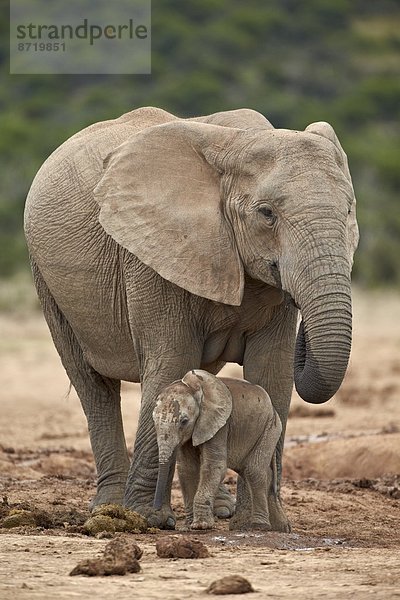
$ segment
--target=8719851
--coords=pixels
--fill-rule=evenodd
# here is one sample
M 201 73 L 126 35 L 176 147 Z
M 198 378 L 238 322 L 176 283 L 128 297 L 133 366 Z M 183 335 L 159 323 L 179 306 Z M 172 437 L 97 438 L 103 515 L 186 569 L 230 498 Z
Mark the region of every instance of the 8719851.
M 65 42 L 22 42 L 17 44 L 18 51 L 23 52 L 27 52 L 32 51 L 37 52 L 46 51 L 61 52 L 65 52 L 66 48 Z

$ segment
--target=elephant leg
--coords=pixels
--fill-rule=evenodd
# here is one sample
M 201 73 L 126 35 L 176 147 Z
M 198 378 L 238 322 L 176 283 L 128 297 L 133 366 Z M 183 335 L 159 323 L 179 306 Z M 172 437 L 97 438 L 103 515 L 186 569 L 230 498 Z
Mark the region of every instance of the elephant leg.
M 280 527 L 279 531 L 290 533 L 292 528 L 283 508 L 279 494 L 277 492 L 277 456 L 275 451 L 273 455 L 271 463 L 272 479 L 268 486 L 268 510 L 271 523 L 275 523 L 277 527 Z
M 193 505 L 193 521 L 191 527 L 193 529 L 212 529 L 214 525 L 214 503 L 218 488 L 226 471 L 226 462 L 206 460 L 202 462 L 200 469 L 200 478 Z
M 268 511 L 271 524 L 274 523 L 273 530 L 287 533 L 291 533 L 291 528 L 290 523 L 284 511 L 281 500 L 280 496 L 270 492 L 268 495 Z
M 267 496 L 271 478 L 271 468 L 269 467 L 261 471 L 259 465 L 250 464 L 245 468 L 244 476 L 252 492 L 253 506 L 251 526 L 251 529 L 258 529 L 271 530 L 271 525 L 269 516 Z
M 266 429 L 257 447 L 253 452 L 248 463 L 248 473 L 249 483 L 252 489 L 253 501 L 253 513 L 252 522 L 253 528 L 271 529 L 273 522 L 275 526 L 273 530 L 284 532 L 290 532 L 291 528 L 287 517 L 283 509 L 279 495 L 277 492 L 277 457 L 276 446 L 278 441 L 279 429 L 276 428 L 276 420 L 275 425 Z M 268 516 L 267 522 L 265 519 L 265 512 Z M 258 485 L 257 482 L 257 473 L 259 474 Z M 268 526 L 265 526 L 266 521 Z
M 227 467 L 227 437 L 228 431 L 225 425 L 209 440 L 199 447 L 200 453 L 200 474 L 198 488 L 194 499 L 193 510 L 194 516 L 192 525 L 192 529 L 211 529 L 214 525 L 214 505 L 216 496 L 220 485 L 225 475 Z
M 253 502 L 251 489 L 246 478 L 244 478 L 240 475 L 238 475 L 237 482 L 236 505 L 235 512 L 230 520 L 229 525 L 229 530 L 239 530 L 248 529 L 251 527 L 252 519 L 252 508 Z
M 87 419 L 92 450 L 94 455 L 97 472 L 97 493 L 91 504 L 91 508 L 101 504 L 107 504 L 112 503 L 119 504 L 123 503 L 126 482 L 130 463 L 124 435 L 120 403 L 120 381 L 103 378 L 86 364 L 85 371 L 76 377 L 69 376 L 79 396 Z
M 32 269 L 37 290 L 53 340 L 67 374 L 79 397 L 87 419 L 90 438 L 97 471 L 97 493 L 91 504 L 92 509 L 96 505 L 108 503 L 118 503 L 122 504 L 129 466 L 129 459 L 124 436 L 120 404 L 120 381 L 104 378 L 91 367 L 85 359 L 81 348 L 72 329 L 51 294 L 36 265 L 32 260 Z
M 244 377 L 252 383 L 260 385 L 267 391 L 271 398 L 273 406 L 278 413 L 282 424 L 282 432 L 276 447 L 277 467 L 277 489 L 278 499 L 280 504 L 280 490 L 282 467 L 282 459 L 285 433 L 293 385 L 293 372 L 294 352 L 297 318 L 297 310 L 286 293 L 282 304 L 271 309 L 271 321 L 266 328 L 248 337 L 246 344 L 244 360 Z M 282 519 L 282 510 L 272 510 L 270 516 L 272 530 L 281 531 L 287 531 L 288 524 L 287 519 Z
M 220 483 L 214 503 L 214 516 L 220 519 L 226 519 L 232 517 L 235 511 L 235 499 L 230 492 L 224 483 Z M 226 363 L 222 361 L 215 361 L 214 363 L 208 364 L 201 367 L 211 373 L 216 375 Z
M 129 471 L 125 495 L 125 505 L 143 515 L 151 526 L 169 529 L 174 529 L 176 520 L 170 505 L 165 505 L 161 510 L 155 510 L 153 506 L 158 470 L 158 450 L 156 433 L 152 416 L 157 396 L 164 387 L 174 381 L 183 377 L 188 370 L 200 367 L 201 351 L 192 351 L 187 340 L 179 353 L 175 354 L 170 348 L 163 350 L 161 343 L 154 354 L 156 358 L 146 357 L 142 380 L 142 400 L 134 451 L 134 457 Z M 165 492 L 165 498 L 170 498 L 171 492 L 172 477 Z
M 290 532 L 290 525 L 288 520 L 282 507 L 280 499 L 277 493 L 277 459 L 276 446 L 280 429 L 276 427 L 276 421 L 275 425 L 266 429 L 263 436 L 249 458 L 246 468 L 246 477 L 252 492 L 253 503 L 252 528 L 271 529 L 274 522 L 276 531 Z
M 227 488 L 224 483 L 221 483 L 218 488 L 217 494 L 214 503 L 214 514 L 217 518 L 221 519 L 225 519 L 229 518 L 234 514 L 235 508 L 235 500 L 234 498 Z
M 200 467 L 199 453 L 198 449 L 194 448 L 189 444 L 186 445 L 188 446 L 178 450 L 178 461 L 177 463 L 179 479 L 184 502 L 186 519 L 187 525 L 191 525 L 193 521 L 193 508 L 194 498 L 198 487 Z

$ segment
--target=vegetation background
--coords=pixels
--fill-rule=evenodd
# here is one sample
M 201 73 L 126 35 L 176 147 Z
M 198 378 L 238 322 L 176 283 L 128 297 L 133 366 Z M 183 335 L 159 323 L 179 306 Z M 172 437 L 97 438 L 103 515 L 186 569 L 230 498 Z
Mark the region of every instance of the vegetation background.
M 364 287 L 400 284 L 400 119 L 400 4 L 398 0 L 223 0 L 152 0 L 152 75 L 123 76 L 38 76 L 9 75 L 8 14 L 6 0 L 0 0 L 2 7 L 1 28 L 0 147 L 2 171 L 0 191 L 0 278 L 14 278 L 29 267 L 22 230 L 24 200 L 34 175 L 47 156 L 70 135 L 93 122 L 116 117 L 136 107 L 154 105 L 184 117 L 242 107 L 251 107 L 261 112 L 277 127 L 303 129 L 311 121 L 326 120 L 333 125 L 348 155 L 357 197 L 361 238 L 354 269 L 354 279 Z

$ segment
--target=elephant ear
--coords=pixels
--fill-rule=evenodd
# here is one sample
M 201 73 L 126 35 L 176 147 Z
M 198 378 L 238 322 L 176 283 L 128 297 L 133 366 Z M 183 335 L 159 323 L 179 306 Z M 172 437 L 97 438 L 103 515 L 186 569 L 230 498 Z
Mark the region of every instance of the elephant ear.
M 339 163 L 349 182 L 352 183 L 350 172 L 349 170 L 347 156 L 342 147 L 339 141 L 333 128 L 329 123 L 321 121 L 313 123 L 307 126 L 305 130 L 307 132 L 316 134 L 329 140 L 333 143 L 338 151 L 339 159 Z
M 208 123 L 221 126 L 238 128 L 243 130 L 260 129 L 274 129 L 273 125 L 260 113 L 254 110 L 242 108 L 244 109 L 239 109 L 215 113 L 207 116 L 190 119 L 192 121 Z
M 307 126 L 305 131 L 319 135 L 331 141 L 338 151 L 338 162 L 348 181 L 352 188 L 353 189 L 351 176 L 348 164 L 347 156 L 343 149 L 333 128 L 328 122 L 316 122 Z M 358 245 L 359 235 L 358 225 L 356 219 L 356 199 L 353 190 L 353 202 L 349 216 L 348 226 L 349 244 L 350 253 L 352 258 Z
M 103 177 L 93 193 L 100 207 L 99 220 L 106 232 L 118 243 L 136 256 L 165 279 L 199 296 L 230 305 L 241 305 L 244 281 L 243 268 L 236 246 L 233 233 L 222 212 L 220 193 L 220 172 L 213 162 L 221 149 L 226 150 L 241 130 L 200 123 L 179 121 L 156 126 L 143 130 L 115 149 L 105 160 Z
M 193 370 L 186 374 L 182 380 L 187 385 L 194 390 L 202 389 L 202 398 L 200 404 L 200 412 L 193 431 L 192 438 L 193 447 L 203 444 L 209 440 L 224 426 L 232 412 L 232 397 L 230 392 L 226 385 L 219 379 L 206 371 L 200 370 Z

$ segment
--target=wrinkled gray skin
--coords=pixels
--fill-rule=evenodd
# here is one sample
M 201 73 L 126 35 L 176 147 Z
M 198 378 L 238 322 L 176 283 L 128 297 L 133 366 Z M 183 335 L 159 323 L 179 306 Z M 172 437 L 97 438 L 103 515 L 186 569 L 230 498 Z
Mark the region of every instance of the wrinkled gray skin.
M 350 270 L 358 238 L 354 195 L 345 155 L 330 124 L 314 123 L 303 132 L 274 129 L 262 115 L 247 108 L 184 121 L 158 109 L 144 107 L 107 122 L 98 123 L 76 134 L 55 151 L 41 167 L 31 187 L 26 203 L 25 228 L 36 286 L 56 348 L 85 411 L 98 474 L 97 494 L 92 504 L 123 503 L 148 517 L 151 524 L 174 528 L 174 518 L 169 505 L 156 512 L 152 507 L 158 471 L 157 443 L 152 414 L 159 390 L 192 369 L 201 368 L 216 374 L 227 360 L 244 365 L 244 378 L 267 389 L 284 428 L 277 448 L 278 474 L 294 374 L 297 390 L 307 402 L 325 402 L 336 392 L 345 374 L 351 346 L 351 315 Z M 120 380 L 142 381 L 142 402 L 132 465 L 128 460 L 120 409 Z M 220 517 L 232 513 L 232 500 L 220 489 L 215 505 Z M 303 318 L 295 351 L 297 306 Z M 273 529 L 281 529 L 281 523 L 270 518 Z
M 271 529 L 269 514 L 279 515 L 282 531 L 289 531 L 289 526 L 277 495 L 276 464 L 276 446 L 282 431 L 281 423 L 268 395 L 262 388 L 243 380 L 217 377 L 203 370 L 191 370 L 180 380 L 169 385 L 159 394 L 153 414 L 159 451 L 159 468 L 154 507 L 161 508 L 166 501 L 167 484 L 177 450 L 178 470 L 184 500 L 187 524 L 193 529 L 211 529 L 214 524 L 214 500 L 228 467 L 238 472 L 238 491 L 235 513 L 230 522 L 230 529 Z

